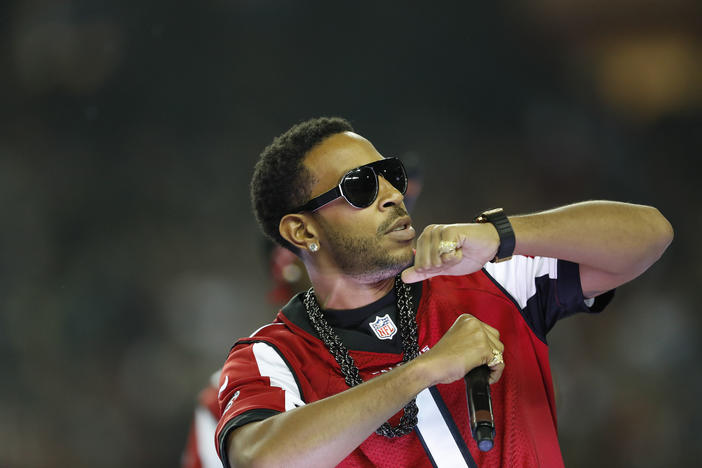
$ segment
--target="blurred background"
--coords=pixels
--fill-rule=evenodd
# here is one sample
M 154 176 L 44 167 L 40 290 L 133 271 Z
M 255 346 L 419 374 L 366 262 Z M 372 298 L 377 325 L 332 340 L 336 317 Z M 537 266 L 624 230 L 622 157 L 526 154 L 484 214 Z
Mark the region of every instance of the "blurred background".
M 699 171 L 695 162 L 702 146 L 702 3 L 692 0 L 549 0 L 474 2 L 362 2 L 201 0 L 197 2 L 90 0 L 0 1 L 0 459 L 1 467 L 177 467 L 198 392 L 224 360 L 232 343 L 271 319 L 276 309 L 267 299 L 272 284 L 260 234 L 249 206 L 248 183 L 257 154 L 277 135 L 299 120 L 321 115 L 343 115 L 385 155 L 413 156 L 422 162 L 424 190 L 414 209 L 415 226 L 468 220 L 481 210 L 500 206 L 513 215 L 587 199 L 613 199 L 657 206 L 676 228 L 676 239 L 662 260 L 632 284 L 621 287 L 606 314 L 570 318 L 557 325 L 549 337 L 557 390 L 560 435 L 565 462 L 568 467 L 661 467 L 698 465 L 702 452 L 701 317 L 695 303 L 702 277 Z

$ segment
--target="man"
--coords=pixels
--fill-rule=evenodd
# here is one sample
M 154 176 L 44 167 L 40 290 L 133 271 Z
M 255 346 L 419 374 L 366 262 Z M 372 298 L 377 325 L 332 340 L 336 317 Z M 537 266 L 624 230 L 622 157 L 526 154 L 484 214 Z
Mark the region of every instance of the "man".
M 473 223 L 428 226 L 417 239 L 402 201 L 407 181 L 401 165 L 394 158 L 385 158 L 343 119 L 321 117 L 294 126 L 263 151 L 252 181 L 252 197 L 256 215 L 266 235 L 300 255 L 314 288 L 292 298 L 273 322 L 233 346 L 220 378 L 219 398 L 222 414 L 217 430 L 218 452 L 225 465 L 240 466 L 550 466 L 563 466 L 557 439 L 553 395 L 545 336 L 556 320 L 577 312 L 600 311 L 609 300 L 613 289 L 639 275 L 661 256 L 673 237 L 671 226 L 655 208 L 614 202 L 586 202 L 532 215 L 507 217 L 501 210 L 486 212 Z M 470 436 L 464 377 L 470 370 L 488 364 L 496 432 L 494 449 L 482 453 Z
M 220 414 L 218 399 L 219 378 L 221 374 L 221 368 L 212 374 L 207 385 L 199 393 L 187 437 L 185 446 L 181 455 L 181 468 L 214 468 L 222 465 L 212 441 Z M 264 256 L 268 264 L 272 286 L 267 295 L 267 301 L 279 308 L 285 304 L 295 292 L 309 288 L 309 280 L 299 257 L 290 250 L 265 238 L 263 244 Z M 414 152 L 403 156 L 403 164 L 407 171 L 408 184 L 404 199 L 404 203 L 410 213 L 422 190 L 423 177 L 419 157 Z

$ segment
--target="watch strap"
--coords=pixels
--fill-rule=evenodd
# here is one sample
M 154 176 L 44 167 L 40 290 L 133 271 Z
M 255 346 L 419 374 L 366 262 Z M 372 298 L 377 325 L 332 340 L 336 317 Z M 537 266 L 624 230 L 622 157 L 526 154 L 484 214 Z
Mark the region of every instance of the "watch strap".
M 496 255 L 490 262 L 496 263 L 508 260 L 512 257 L 516 243 L 514 232 L 511 224 L 504 212 L 502 208 L 496 208 L 482 213 L 475 218 L 473 222 L 480 223 L 491 223 L 496 228 L 500 242 Z

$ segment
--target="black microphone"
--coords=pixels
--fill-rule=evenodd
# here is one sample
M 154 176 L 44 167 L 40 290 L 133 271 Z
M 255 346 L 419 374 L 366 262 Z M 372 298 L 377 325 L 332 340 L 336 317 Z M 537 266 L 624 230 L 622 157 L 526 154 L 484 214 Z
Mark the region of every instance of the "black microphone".
M 493 416 L 489 383 L 490 368 L 486 365 L 482 365 L 473 369 L 464 377 L 466 382 L 469 415 L 472 435 L 477 444 L 479 449 L 484 452 L 491 450 L 494 444 L 495 428 Z

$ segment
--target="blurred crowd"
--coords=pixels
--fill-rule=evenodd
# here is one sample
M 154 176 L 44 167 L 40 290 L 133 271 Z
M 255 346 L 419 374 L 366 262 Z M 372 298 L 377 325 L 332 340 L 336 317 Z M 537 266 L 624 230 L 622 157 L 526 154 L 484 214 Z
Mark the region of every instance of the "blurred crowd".
M 509 213 L 532 211 L 584 199 L 604 198 L 654 205 L 673 223 L 677 237 L 661 262 L 634 283 L 623 287 L 602 317 L 578 317 L 561 322 L 549 337 L 556 385 L 561 443 L 566 466 L 694 466 L 702 453 L 702 406 L 696 397 L 702 391 L 700 317 L 696 310 L 696 291 L 702 279 L 702 251 L 695 245 L 702 223 L 697 207 L 702 195 L 693 161 L 702 147 L 702 6 L 693 0 L 603 1 L 462 2 L 336 5 L 331 2 L 249 1 L 153 2 L 10 0 L 0 3 L 0 335 L 0 467 L 176 466 L 180 461 L 199 392 L 223 361 L 232 343 L 268 321 L 291 288 L 281 288 L 281 278 L 305 279 L 272 264 L 249 206 L 248 183 L 257 155 L 270 140 L 298 120 L 319 115 L 343 115 L 385 155 L 421 159 L 424 190 L 412 213 L 418 231 L 428 223 L 466 221 L 484 209 L 501 206 Z

